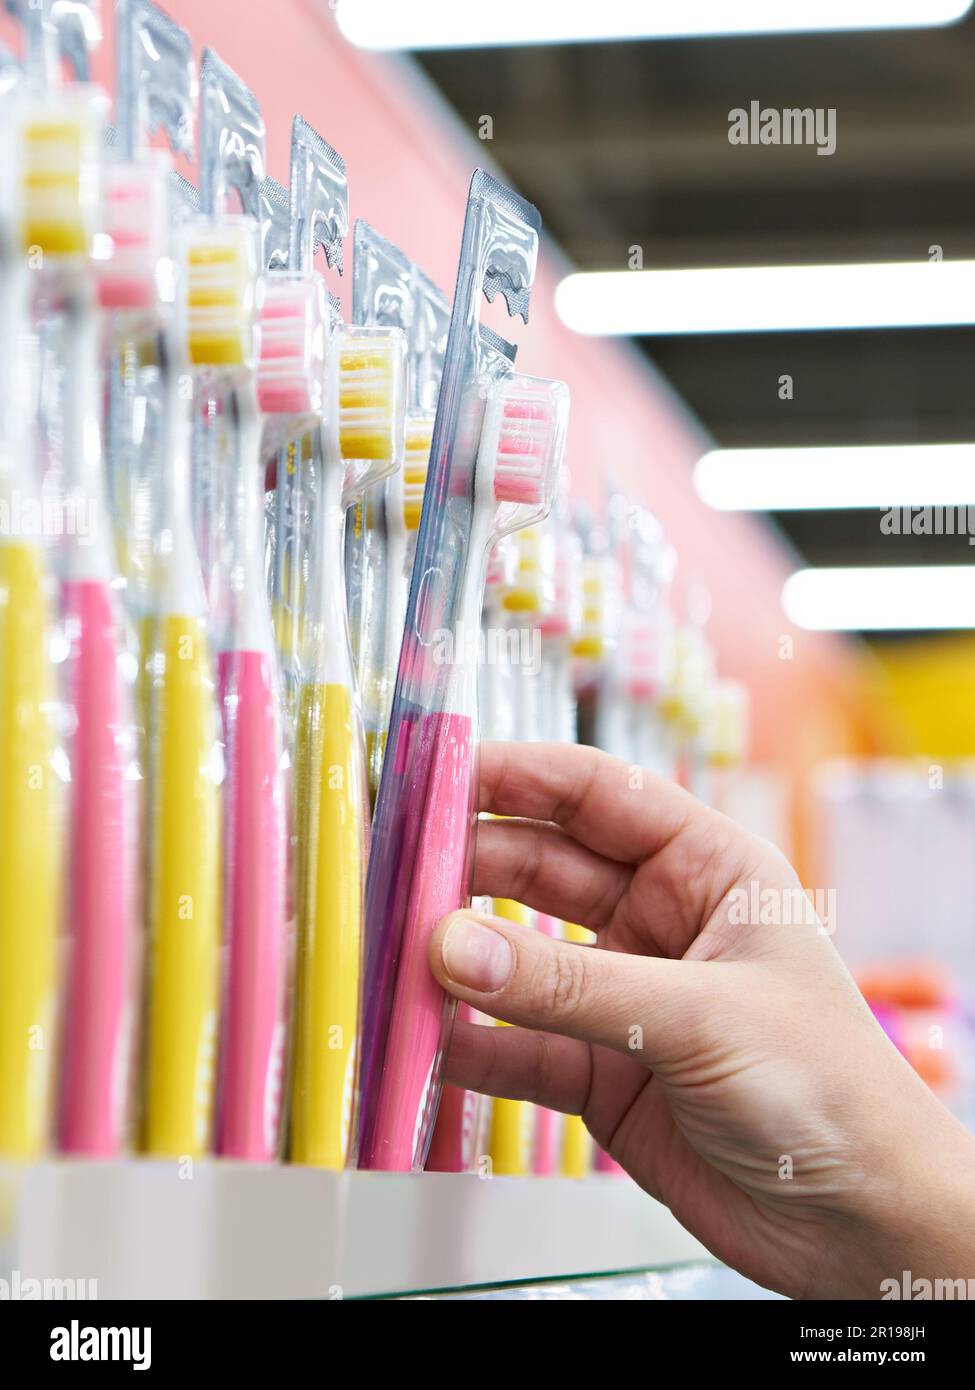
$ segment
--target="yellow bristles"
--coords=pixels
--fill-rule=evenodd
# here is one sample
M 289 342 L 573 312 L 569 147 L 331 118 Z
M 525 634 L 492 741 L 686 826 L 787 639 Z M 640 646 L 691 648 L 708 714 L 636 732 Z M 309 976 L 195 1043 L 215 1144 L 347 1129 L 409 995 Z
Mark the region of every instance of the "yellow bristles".
M 515 559 L 514 571 L 509 582 L 502 585 L 502 608 L 510 612 L 526 613 L 530 612 L 541 613 L 545 605 L 544 578 L 541 561 L 541 533 L 537 527 L 529 527 L 511 537 Z
M 587 556 L 583 562 L 583 578 L 582 582 L 583 604 L 581 628 L 573 643 L 572 650 L 575 657 L 585 660 L 597 662 L 604 658 L 608 649 L 608 621 L 607 606 L 610 601 L 603 556 Z
M 215 225 L 201 220 L 190 223 L 185 230 L 182 260 L 186 351 L 193 366 L 231 367 L 248 365 L 253 362 L 255 347 L 255 291 L 257 271 L 257 226 L 251 218 L 227 217 Z
M 406 423 L 403 486 L 404 521 L 407 530 L 416 530 L 419 525 L 431 446 L 434 421 L 434 415 L 410 415 Z
M 394 463 L 401 448 L 403 399 L 402 395 L 403 339 L 392 334 L 384 335 L 375 331 L 366 337 L 368 330 L 353 329 L 343 334 L 338 349 L 339 436 L 342 456 L 347 461 L 358 460 Z
M 31 104 L 24 108 L 20 125 L 20 240 L 25 253 L 61 259 L 82 259 L 89 253 L 98 212 L 98 174 L 101 140 L 101 106 L 88 89 L 64 94 L 43 106 Z

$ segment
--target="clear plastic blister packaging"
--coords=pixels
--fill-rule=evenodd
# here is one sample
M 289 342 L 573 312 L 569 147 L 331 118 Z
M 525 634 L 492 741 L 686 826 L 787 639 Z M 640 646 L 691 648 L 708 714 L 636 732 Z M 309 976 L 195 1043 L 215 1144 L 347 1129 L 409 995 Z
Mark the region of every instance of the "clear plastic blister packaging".
M 429 455 L 435 405 L 440 383 L 449 317 L 448 303 L 422 271 L 368 224 L 359 219 L 355 227 L 353 270 L 353 318 L 356 324 L 397 327 L 405 333 L 407 350 L 407 398 L 405 403 L 403 464 L 381 484 L 368 489 L 350 515 L 346 533 L 346 580 L 351 634 L 362 701 L 370 795 L 374 802 L 379 783 L 404 620 L 412 560 Z
M 200 1154 L 212 1145 L 245 1158 L 273 1154 L 255 1058 L 269 1047 L 262 1009 L 257 1004 L 245 1058 L 234 1047 L 234 998 L 241 987 L 249 1000 L 256 992 L 250 982 L 238 983 L 255 952 L 281 933 L 276 884 L 284 884 L 275 778 L 272 643 L 261 627 L 259 606 L 247 601 L 247 590 L 263 598 L 262 487 L 254 387 L 258 253 L 257 189 L 263 176 L 263 126 L 256 100 L 232 70 L 207 49 L 200 75 L 200 211 L 174 220 L 176 305 L 161 339 L 162 457 L 154 574 L 154 639 L 151 726 L 148 1007 L 144 1059 L 143 1149 L 154 1155 Z M 276 983 L 274 951 L 267 948 L 260 985 L 273 995 Z M 260 824 L 254 847 L 238 844 L 239 827 Z M 258 1095 L 257 1117 L 236 1099 L 241 1092 Z M 234 190 L 244 213 L 228 214 L 225 207 Z M 191 400 L 182 387 L 188 374 L 193 382 Z
M 344 575 L 345 514 L 366 489 L 402 465 L 405 394 L 405 338 L 400 328 L 347 326 L 330 314 L 323 417 L 299 457 L 297 474 L 279 475 L 278 499 L 287 585 L 278 597 L 301 622 L 288 639 L 293 642 L 297 841 L 296 880 L 298 939 L 288 1152 L 293 1161 L 333 1169 L 344 1168 L 354 1156 L 356 1072 L 359 1047 L 363 906 L 369 818 L 362 732 L 349 632 Z M 344 164 L 336 153 L 305 121 L 295 118 L 292 147 L 292 270 L 310 271 L 316 246 L 323 245 L 330 268 L 342 269 L 342 241 L 348 225 Z M 295 526 L 310 514 L 307 543 Z
M 510 313 L 526 317 L 538 246 L 539 217 L 535 209 L 483 171 L 476 171 L 470 190 L 450 329 L 387 747 L 375 816 L 367 893 L 364 1032 L 360 1093 L 360 1162 L 364 1167 L 403 1170 L 424 1166 L 440 1096 L 441 1060 L 453 1013 L 427 968 L 426 945 L 438 919 L 468 899 L 476 778 L 477 655 L 487 550 L 505 533 L 541 519 L 550 507 L 560 462 L 568 400 L 565 386 L 504 372 L 492 378 L 485 373 L 490 350 L 479 325 L 481 297 L 503 296 Z

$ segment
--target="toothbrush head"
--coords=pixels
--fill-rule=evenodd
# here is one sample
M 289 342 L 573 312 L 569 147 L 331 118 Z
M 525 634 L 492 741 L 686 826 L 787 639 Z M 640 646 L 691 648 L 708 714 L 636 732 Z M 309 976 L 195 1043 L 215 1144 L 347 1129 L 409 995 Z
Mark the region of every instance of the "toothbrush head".
M 584 555 L 582 566 L 582 609 L 580 626 L 572 646 L 573 655 L 586 662 L 601 663 L 606 659 L 615 646 L 619 607 L 619 576 L 612 556 L 605 553 Z
M 475 477 L 475 494 L 482 495 L 489 475 L 497 511 L 497 535 L 503 535 L 544 519 L 551 507 L 561 468 L 569 400 L 568 391 L 563 383 L 513 374 L 495 381 L 485 407 Z
M 553 516 L 547 521 L 543 562 L 550 567 L 553 596 L 551 604 L 542 615 L 539 626 L 543 638 L 560 639 L 568 643 L 580 627 L 582 604 L 581 579 L 582 548 L 579 538 L 571 526 L 566 530 L 559 528 L 559 519 Z
M 553 596 L 551 583 L 545 569 L 544 559 L 545 541 L 541 527 L 529 525 L 512 538 L 510 565 L 501 582 L 501 604 L 505 611 L 540 616 L 551 607 Z
M 98 259 L 98 291 L 100 307 L 109 310 L 147 309 L 157 300 L 157 268 L 165 250 L 164 238 L 168 222 L 168 181 L 172 162 L 163 151 L 151 151 L 151 157 L 133 161 L 106 160 L 103 170 L 103 208 L 102 233 L 106 241 L 106 257 Z
M 403 472 L 403 503 L 405 528 L 409 531 L 416 531 L 419 525 L 428 468 L 434 421 L 433 413 L 412 413 L 407 417 L 405 435 L 405 452 Z
M 191 365 L 228 368 L 252 366 L 255 354 L 255 306 L 258 258 L 258 224 L 247 215 L 225 216 L 216 221 L 209 218 L 191 219 L 180 230 L 180 266 L 185 349 Z
M 686 622 L 672 630 L 660 704 L 663 717 L 678 726 L 684 734 L 696 738 L 702 731 L 710 691 L 715 678 L 715 657 L 701 626 Z
M 747 756 L 750 706 L 749 690 L 742 683 L 731 679 L 719 679 L 712 685 L 704 719 L 703 738 L 707 760 L 715 767 L 732 767 L 741 764 Z
M 84 262 L 90 254 L 92 240 L 99 218 L 101 156 L 103 142 L 104 102 L 91 88 L 77 87 L 18 103 L 20 238 L 23 251 L 57 262 Z
M 624 688 L 628 697 L 637 702 L 652 702 L 657 696 L 661 687 L 661 625 L 651 616 L 631 610 L 625 615 L 620 636 L 620 663 Z
M 406 339 L 402 329 L 384 327 L 346 327 L 336 335 L 334 369 L 337 373 L 338 432 L 341 455 L 347 470 L 346 498 L 352 499 L 373 483 L 387 476 L 402 464 L 404 451 Z
M 275 270 L 264 276 L 259 300 L 259 356 L 257 366 L 257 390 L 260 409 L 265 413 L 297 415 L 321 414 L 324 408 L 325 380 L 325 352 L 329 329 L 328 305 L 323 279 L 315 272 L 292 272 Z

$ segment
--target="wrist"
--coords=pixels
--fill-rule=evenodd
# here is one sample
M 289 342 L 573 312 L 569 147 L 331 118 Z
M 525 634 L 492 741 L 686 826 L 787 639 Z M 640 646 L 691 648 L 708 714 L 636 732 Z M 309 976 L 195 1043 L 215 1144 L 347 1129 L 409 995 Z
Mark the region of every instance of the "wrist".
M 865 1166 L 863 1199 L 847 1231 L 852 1258 L 845 1271 L 846 1297 L 876 1299 L 968 1297 L 975 1294 L 975 1137 L 965 1129 L 929 1093 L 912 1129 L 890 1128 L 883 1151 L 875 1151 L 875 1179 Z

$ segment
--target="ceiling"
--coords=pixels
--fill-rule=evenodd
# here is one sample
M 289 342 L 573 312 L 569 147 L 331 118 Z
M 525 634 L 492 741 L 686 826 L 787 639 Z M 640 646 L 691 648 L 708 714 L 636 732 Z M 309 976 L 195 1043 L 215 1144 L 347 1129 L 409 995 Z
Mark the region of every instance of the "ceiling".
M 424 53 L 418 59 L 469 128 L 477 132 L 481 116 L 493 117 L 492 157 L 539 207 L 548 228 L 580 269 L 626 269 L 631 246 L 641 246 L 645 268 L 928 259 L 934 245 L 948 258 L 975 258 L 975 16 L 952 28 L 881 33 L 759 37 Z M 723 446 L 975 441 L 975 330 L 959 328 L 644 338 L 644 349 Z M 877 510 L 783 513 L 774 517 L 810 565 L 972 563 L 975 553 L 965 537 L 883 537 Z M 808 146 L 731 146 L 728 113 L 754 100 L 766 107 L 833 107 L 836 111 L 836 152 L 825 158 Z M 785 372 L 794 378 L 794 399 L 779 400 L 778 379 Z

